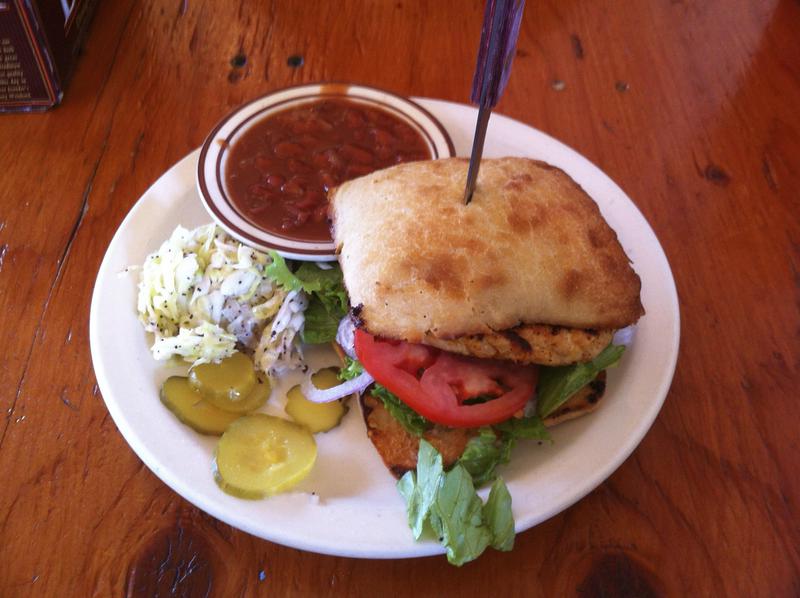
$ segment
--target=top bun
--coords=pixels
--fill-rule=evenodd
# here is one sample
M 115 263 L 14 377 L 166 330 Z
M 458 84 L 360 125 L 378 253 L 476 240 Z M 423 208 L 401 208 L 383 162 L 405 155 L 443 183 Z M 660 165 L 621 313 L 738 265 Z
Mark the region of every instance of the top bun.
M 612 230 L 604 220 L 595 202 L 564 172 L 543 162 L 521 158 L 483 159 L 472 202 L 465 206 L 463 199 L 468 163 L 465 159 L 455 158 L 402 164 L 344 183 L 330 194 L 332 231 L 350 300 L 364 326 L 371 334 L 418 343 L 427 337 L 447 339 L 508 329 L 523 324 L 542 324 L 591 329 L 620 328 L 635 323 L 644 312 L 639 296 L 641 283 Z

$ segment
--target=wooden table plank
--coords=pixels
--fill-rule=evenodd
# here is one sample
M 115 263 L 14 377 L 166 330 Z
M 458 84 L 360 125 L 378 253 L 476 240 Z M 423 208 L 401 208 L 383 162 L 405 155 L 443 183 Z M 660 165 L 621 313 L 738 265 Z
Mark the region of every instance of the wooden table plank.
M 1 367 L 0 468 L 7 482 L 0 488 L 0 595 L 10 595 L 320 595 L 478 595 L 500 591 L 513 595 L 708 595 L 787 596 L 800 594 L 800 452 L 796 425 L 800 353 L 800 60 L 800 5 L 792 1 L 741 2 L 528 3 L 512 79 L 498 110 L 562 139 L 601 167 L 632 196 L 662 242 L 675 274 L 681 304 L 682 346 L 673 387 L 657 422 L 632 457 L 591 495 L 560 515 L 519 536 L 512 554 L 491 553 L 457 571 L 440 558 L 388 561 L 355 560 L 310 554 L 259 540 L 208 517 L 168 489 L 144 467 L 114 427 L 96 387 L 88 347 L 88 312 L 94 278 L 110 238 L 134 202 L 162 172 L 198 145 L 219 117 L 244 101 L 282 86 L 317 80 L 354 80 L 408 94 L 466 102 L 482 15 L 480 2 L 319 2 L 314 11 L 297 3 L 122 1 L 99 6 L 85 51 L 62 106 L 45 114 L 0 117 L 0 159 L 8 172 L 0 196 L 0 339 L 5 349 Z M 303 57 L 302 67 L 287 64 L 294 55 Z

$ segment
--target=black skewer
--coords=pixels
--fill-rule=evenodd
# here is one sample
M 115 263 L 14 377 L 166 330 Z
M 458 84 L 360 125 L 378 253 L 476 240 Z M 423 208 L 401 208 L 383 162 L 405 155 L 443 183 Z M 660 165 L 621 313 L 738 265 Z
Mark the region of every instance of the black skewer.
M 481 39 L 472 88 L 471 102 L 479 106 L 479 110 L 469 165 L 464 198 L 465 204 L 469 204 L 473 195 L 480 165 L 487 128 L 492 109 L 497 103 L 504 90 L 509 78 L 525 2 L 525 0 L 487 0 L 485 8 Z

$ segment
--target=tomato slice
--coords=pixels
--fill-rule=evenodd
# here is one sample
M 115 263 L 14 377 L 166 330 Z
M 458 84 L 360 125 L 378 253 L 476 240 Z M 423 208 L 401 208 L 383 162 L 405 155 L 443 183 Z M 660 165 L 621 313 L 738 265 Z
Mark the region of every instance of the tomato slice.
M 433 422 L 453 427 L 477 427 L 507 420 L 523 407 L 533 397 L 538 376 L 537 366 L 526 366 L 501 361 L 466 357 L 423 345 L 376 338 L 360 328 L 355 331 L 355 348 L 358 359 L 375 379 L 415 411 Z

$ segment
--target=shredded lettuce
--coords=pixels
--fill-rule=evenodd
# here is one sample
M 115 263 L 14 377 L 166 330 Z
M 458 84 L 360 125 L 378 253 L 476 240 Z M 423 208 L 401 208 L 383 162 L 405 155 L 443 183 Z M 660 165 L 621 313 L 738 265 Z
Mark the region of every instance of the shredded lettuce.
M 409 525 L 416 540 L 420 538 L 427 524 L 446 549 L 448 561 L 453 565 L 460 566 L 480 556 L 488 546 L 505 551 L 512 550 L 514 539 L 514 526 L 511 508 L 511 497 L 503 481 L 498 478 L 492 487 L 487 502 L 483 503 L 476 492 L 469 472 L 457 463 L 448 473 L 443 470 L 442 457 L 434 447 L 424 440 L 420 440 L 417 469 L 406 473 L 398 483 L 398 490 L 406 502 Z
M 600 354 L 591 361 L 568 366 L 546 367 L 541 367 L 537 393 L 537 413 L 541 418 L 545 418 L 556 410 L 576 392 L 589 383 L 603 370 L 616 365 L 625 351 L 625 346 L 609 344 Z

